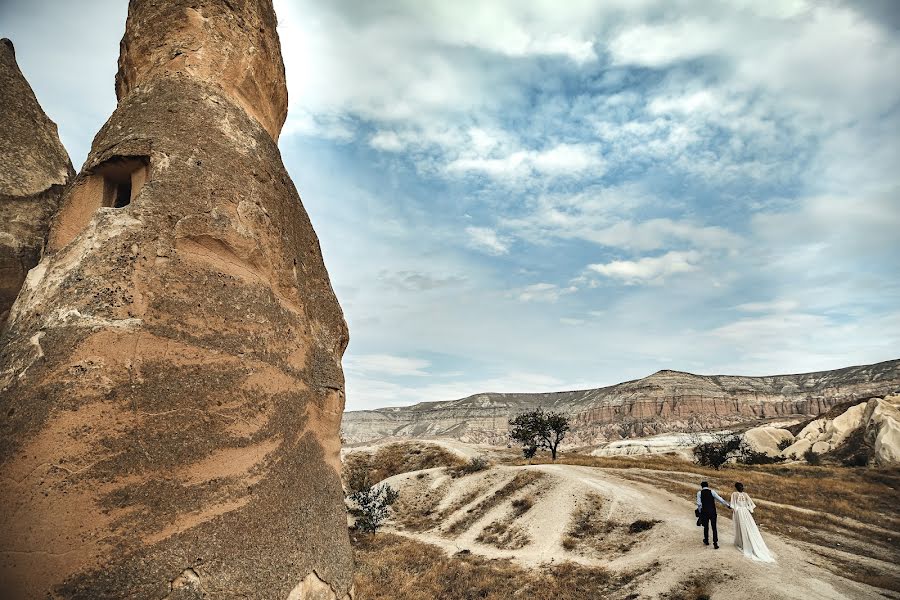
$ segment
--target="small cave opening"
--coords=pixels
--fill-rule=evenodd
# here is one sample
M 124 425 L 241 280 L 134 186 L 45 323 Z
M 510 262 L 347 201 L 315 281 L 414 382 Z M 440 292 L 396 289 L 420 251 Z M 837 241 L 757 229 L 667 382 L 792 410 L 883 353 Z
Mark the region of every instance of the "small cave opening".
M 115 193 L 115 199 L 113 205 L 114 208 L 121 208 L 128 205 L 131 202 L 132 190 L 131 181 L 120 183 L 121 184 L 116 184 Z
M 137 197 L 149 177 L 150 161 L 149 156 L 114 156 L 93 168 L 77 178 L 70 193 L 63 201 L 56 224 L 50 235 L 49 245 L 51 249 L 58 249 L 69 243 L 90 221 L 97 209 L 101 208 L 122 209 L 128 207 Z
M 104 190 L 100 206 L 119 209 L 128 206 L 134 199 L 147 179 L 148 163 L 145 157 L 116 157 L 105 162 L 94 169 L 93 176 L 102 177 Z

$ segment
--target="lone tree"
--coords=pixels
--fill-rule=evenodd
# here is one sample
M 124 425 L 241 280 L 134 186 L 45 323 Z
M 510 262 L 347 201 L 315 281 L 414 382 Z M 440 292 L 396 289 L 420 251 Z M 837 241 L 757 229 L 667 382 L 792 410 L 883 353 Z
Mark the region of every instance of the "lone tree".
M 377 529 L 390 514 L 390 507 L 399 498 L 399 493 L 386 483 L 381 484 L 350 493 L 349 498 L 357 507 L 350 511 L 356 518 L 355 523 L 357 528 L 375 534 Z
M 561 413 L 553 412 L 544 412 L 541 408 L 533 411 L 521 414 L 509 420 L 509 434 L 511 438 L 522 445 L 524 458 L 532 458 L 540 447 L 551 451 L 552 460 L 556 460 L 558 447 L 570 428 L 567 417 Z

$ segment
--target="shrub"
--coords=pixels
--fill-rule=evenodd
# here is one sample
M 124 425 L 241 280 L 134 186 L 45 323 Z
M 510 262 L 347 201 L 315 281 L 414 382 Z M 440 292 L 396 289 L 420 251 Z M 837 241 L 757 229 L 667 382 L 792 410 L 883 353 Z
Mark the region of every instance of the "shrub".
M 717 470 L 730 459 L 743 456 L 747 453 L 748 449 L 741 436 L 727 433 L 715 433 L 711 441 L 699 443 L 695 446 L 693 452 L 696 460 L 700 465 L 714 468 Z
M 384 483 L 377 486 L 373 486 L 368 489 L 354 492 L 348 497 L 357 507 L 350 512 L 356 516 L 355 524 L 358 529 L 370 532 L 374 535 L 378 529 L 389 515 L 391 506 L 399 498 L 399 493 L 388 484 Z
M 785 450 L 794 443 L 794 439 L 786 439 L 778 442 L 777 446 L 780 451 L 784 451 Z
M 819 454 L 815 452 L 810 448 L 805 451 L 803 457 L 809 465 L 817 465 L 821 464 L 821 458 Z
M 450 473 L 453 478 L 461 477 L 467 475 L 487 469 L 490 466 L 487 460 L 482 457 L 474 457 L 467 462 L 459 466 L 450 469 Z
M 633 522 L 629 525 L 628 529 L 631 534 L 634 534 L 649 530 L 659 522 L 655 520 L 648 520 L 640 519 Z
M 738 462 L 749 465 L 760 465 L 773 464 L 783 462 L 786 458 L 779 456 L 771 456 L 764 452 L 759 452 L 751 449 L 747 449 L 742 456 L 738 457 Z

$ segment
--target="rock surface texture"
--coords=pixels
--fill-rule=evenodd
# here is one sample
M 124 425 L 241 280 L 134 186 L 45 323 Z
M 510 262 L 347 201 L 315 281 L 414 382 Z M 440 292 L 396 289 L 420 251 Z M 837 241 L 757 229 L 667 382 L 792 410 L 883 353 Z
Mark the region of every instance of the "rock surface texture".
M 131 0 L 117 78 L 118 107 L 96 137 L 84 167 L 62 199 L 43 260 L 30 273 L 11 313 L 0 351 L 0 532 L 0 588 L 13 598 L 222 598 L 333 599 L 351 596 L 352 560 L 339 474 L 339 429 L 344 400 L 341 360 L 349 335 L 324 265 L 316 236 L 282 161 L 275 141 L 286 116 L 286 89 L 272 0 Z
M 868 461 L 878 466 L 892 466 L 900 463 L 900 394 L 881 398 L 872 398 L 849 407 L 840 414 L 832 417 L 827 415 L 809 422 L 797 435 L 792 444 L 781 453 L 783 457 L 799 459 L 809 450 L 817 454 L 826 455 L 841 450 L 843 445 L 850 444 L 858 448 L 867 446 L 870 450 Z
M 450 437 L 469 442 L 503 444 L 507 442 L 507 421 L 510 416 L 539 407 L 569 414 L 572 430 L 566 442 L 571 445 L 594 445 L 621 439 L 644 437 L 672 431 L 695 431 L 727 428 L 738 423 L 796 415 L 815 416 L 842 402 L 900 391 L 900 359 L 876 364 L 815 373 L 764 377 L 704 376 L 674 371 L 661 371 L 645 378 L 598 389 L 540 394 L 481 394 L 454 401 L 422 403 L 407 407 L 348 412 L 344 415 L 343 434 L 347 441 L 357 443 L 388 437 Z
M 56 126 L 44 113 L 29 85 L 18 67 L 12 42 L 3 38 L 0 42 L 0 330 L 6 320 L 9 310 L 21 288 L 27 272 L 37 264 L 44 247 L 51 218 L 55 212 L 66 184 L 74 174 L 69 158 L 59 139 Z

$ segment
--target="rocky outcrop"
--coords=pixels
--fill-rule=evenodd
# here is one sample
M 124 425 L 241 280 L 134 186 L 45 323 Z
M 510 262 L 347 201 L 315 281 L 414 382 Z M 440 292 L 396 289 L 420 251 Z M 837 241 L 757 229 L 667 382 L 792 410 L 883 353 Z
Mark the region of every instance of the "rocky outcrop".
M 315 233 L 282 162 L 275 139 L 285 118 L 286 88 L 271 0 L 131 0 L 119 64 L 117 109 L 96 136 L 86 163 L 64 196 L 42 261 L 30 273 L 12 310 L 0 348 L 0 532 L 0 586 L 10 597 L 111 598 L 346 598 L 351 591 L 352 563 L 339 475 L 339 427 L 344 401 L 341 357 L 349 338 L 327 274 Z
M 0 147 L 0 331 L 29 270 L 38 263 L 45 243 L 51 217 L 55 212 L 66 184 L 74 174 L 68 155 L 59 139 L 56 126 L 43 111 L 31 88 L 18 67 L 12 42 L 5 38 L 0 41 Z
M 818 415 L 836 404 L 852 399 L 881 395 L 900 389 L 900 359 L 876 364 L 815 373 L 764 377 L 706 376 L 674 371 L 661 371 L 645 378 L 599 389 L 541 394 L 480 394 L 455 401 L 422 403 L 407 407 L 349 412 L 345 414 L 342 432 L 348 442 L 362 442 L 387 437 L 453 437 L 464 441 L 503 444 L 507 442 L 507 421 L 510 416 L 538 407 L 568 413 L 573 428 L 567 442 L 571 445 L 593 445 L 626 438 L 640 438 L 673 431 L 696 431 L 728 428 L 738 423 L 798 415 Z
M 882 398 L 875 398 L 850 406 L 838 415 L 827 415 L 809 422 L 797 435 L 793 443 L 782 452 L 782 457 L 798 459 L 803 458 L 807 451 L 830 458 L 841 459 L 851 465 L 852 459 L 862 458 L 861 464 L 873 463 L 879 466 L 888 466 L 900 463 L 900 396 L 895 395 Z

